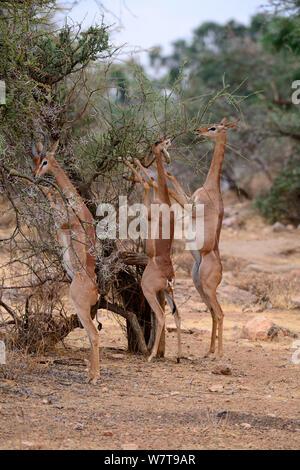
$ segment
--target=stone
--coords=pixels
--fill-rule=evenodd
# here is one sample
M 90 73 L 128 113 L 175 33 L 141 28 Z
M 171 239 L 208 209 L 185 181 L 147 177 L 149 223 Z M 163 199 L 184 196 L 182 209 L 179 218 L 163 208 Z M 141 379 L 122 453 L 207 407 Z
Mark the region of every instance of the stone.
M 246 323 L 242 330 L 241 337 L 246 339 L 255 340 L 259 339 L 262 340 L 269 340 L 269 332 L 275 324 L 270 320 L 269 320 L 264 317 L 256 317 Z
M 168 332 L 171 333 L 176 333 L 177 331 L 177 329 L 176 324 L 170 324 L 166 326 Z M 186 334 L 191 334 L 191 330 L 187 328 L 183 325 L 181 325 L 180 332 Z
M 103 432 L 103 436 L 108 437 L 112 437 L 113 435 L 113 431 L 109 430 L 107 430 Z
M 125 443 L 121 445 L 122 450 L 138 450 L 139 448 L 137 444 L 133 443 Z
M 245 225 L 243 220 L 238 216 L 236 215 L 232 215 L 234 216 L 226 217 L 223 221 L 223 227 L 227 228 L 231 228 L 237 230 L 244 226 Z
M 40 450 L 42 449 L 42 445 L 40 444 L 28 441 L 22 441 L 21 446 L 23 451 L 24 450 Z
M 114 359 L 124 359 L 124 355 L 122 354 L 117 353 L 115 354 L 111 354 L 111 355 L 110 357 Z
M 277 233 L 286 231 L 288 230 L 286 226 L 279 222 L 277 222 L 269 228 L 269 232 Z
M 223 392 L 224 388 L 223 385 L 212 385 L 209 389 L 209 391 L 214 393 Z
M 75 430 L 83 430 L 84 427 L 83 424 L 79 423 L 77 423 L 74 427 Z
M 47 398 L 45 399 L 44 400 L 43 398 L 42 403 L 46 405 L 51 404 L 52 404 L 52 403 L 51 399 Z
M 219 366 L 214 369 L 213 369 L 212 373 L 216 375 L 225 375 L 227 376 L 232 375 L 232 371 L 230 367 L 226 365 L 219 365 Z
M 205 330 L 197 328 L 193 328 L 190 330 L 193 335 L 196 336 L 204 336 L 209 337 L 211 336 L 211 332 L 209 330 Z
M 241 427 L 243 427 L 245 429 L 250 429 L 253 427 L 248 423 L 241 423 Z
M 289 302 L 289 307 L 293 309 L 300 309 L 300 297 L 296 297 L 292 298 Z
M 288 336 L 293 338 L 297 338 L 298 336 L 297 332 L 292 331 L 287 328 L 277 325 L 264 317 L 256 317 L 246 323 L 243 328 L 241 334 L 241 339 L 254 340 L 271 340 L 275 338 Z

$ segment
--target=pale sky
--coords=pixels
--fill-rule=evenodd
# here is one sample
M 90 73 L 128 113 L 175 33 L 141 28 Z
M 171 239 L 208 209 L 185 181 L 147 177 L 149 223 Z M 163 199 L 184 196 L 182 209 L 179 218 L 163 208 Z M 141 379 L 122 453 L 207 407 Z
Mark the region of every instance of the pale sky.
M 141 49 L 146 50 L 156 45 L 161 45 L 166 53 L 171 51 L 171 43 L 180 38 L 189 39 L 192 35 L 192 31 L 205 21 L 212 20 L 224 24 L 231 18 L 247 24 L 251 16 L 267 3 L 267 0 L 102 0 L 79 0 L 77 4 L 68 15 L 74 22 L 84 22 L 84 27 L 101 21 L 101 14 L 104 13 L 104 22 L 113 26 L 112 42 L 116 45 L 127 44 L 127 51 Z M 147 52 L 139 54 L 141 62 L 147 65 Z

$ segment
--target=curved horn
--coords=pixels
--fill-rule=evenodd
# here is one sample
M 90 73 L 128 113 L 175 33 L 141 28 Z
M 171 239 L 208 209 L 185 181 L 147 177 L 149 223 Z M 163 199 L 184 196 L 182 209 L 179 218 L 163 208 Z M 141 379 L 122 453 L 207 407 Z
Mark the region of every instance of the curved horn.
M 36 146 L 33 135 L 32 133 L 31 148 L 31 150 L 34 158 L 39 158 L 38 152 L 37 151 Z
M 48 143 L 47 137 L 43 131 L 37 131 L 37 133 L 41 134 L 43 137 L 43 150 L 41 156 L 41 158 L 44 158 L 46 154 L 47 150 L 47 141 Z

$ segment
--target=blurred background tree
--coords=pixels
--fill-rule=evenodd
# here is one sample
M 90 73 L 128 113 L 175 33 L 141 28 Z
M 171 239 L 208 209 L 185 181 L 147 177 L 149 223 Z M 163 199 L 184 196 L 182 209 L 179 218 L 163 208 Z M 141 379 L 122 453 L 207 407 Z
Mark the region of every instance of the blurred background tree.
M 283 1 L 270 1 L 270 9 L 266 12 L 255 15 L 248 26 L 231 21 L 224 25 L 208 22 L 201 25 L 194 31 L 191 41 L 177 40 L 173 45 L 173 50 L 169 55 L 165 55 L 159 46 L 150 53 L 150 62 L 153 69 L 165 71 L 161 81 L 165 81 L 171 86 L 182 68 L 187 77 L 182 84 L 183 99 L 185 99 L 188 115 L 193 116 L 198 112 L 198 102 L 194 99 L 201 93 L 212 94 L 226 81 L 234 92 L 249 97 L 239 103 L 244 120 L 243 130 L 232 137 L 231 148 L 226 157 L 222 180 L 233 189 L 239 187 L 243 189 L 242 193 L 254 199 L 259 192 L 265 194 L 269 204 L 276 204 L 274 198 L 267 198 L 268 190 L 272 184 L 277 185 L 276 176 L 285 171 L 286 165 L 297 167 L 299 163 L 299 107 L 292 103 L 292 83 L 300 78 L 299 52 L 300 12 L 299 1 Z M 214 114 L 210 121 L 217 121 L 229 112 L 229 104 L 219 101 L 213 108 Z M 279 209 L 274 212 L 274 220 L 287 220 L 286 207 L 284 213 Z M 193 189 L 198 185 L 199 176 L 190 172 L 188 178 Z M 292 217 L 289 222 L 299 224 L 300 218 Z M 289 191 L 289 186 L 285 185 L 283 192 Z M 285 200 L 290 200 L 286 195 Z

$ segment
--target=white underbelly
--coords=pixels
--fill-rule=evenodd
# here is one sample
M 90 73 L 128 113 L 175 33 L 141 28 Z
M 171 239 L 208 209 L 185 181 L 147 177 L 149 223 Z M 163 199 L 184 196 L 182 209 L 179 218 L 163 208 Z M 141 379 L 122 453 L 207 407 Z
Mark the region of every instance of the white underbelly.
M 61 235 L 61 239 L 63 251 L 63 264 L 66 271 L 70 278 L 73 279 L 73 278 L 75 274 L 71 260 L 70 251 L 72 248 L 70 247 L 68 237 L 65 235 Z

